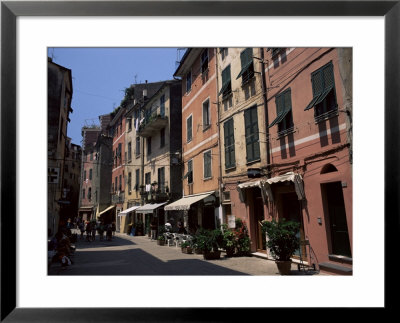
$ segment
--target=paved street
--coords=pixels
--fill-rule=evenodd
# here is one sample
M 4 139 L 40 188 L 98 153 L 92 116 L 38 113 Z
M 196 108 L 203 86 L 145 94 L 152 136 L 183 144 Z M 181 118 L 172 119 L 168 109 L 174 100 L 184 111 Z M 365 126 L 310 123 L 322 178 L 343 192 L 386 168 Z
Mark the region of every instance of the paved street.
M 169 275 L 279 275 L 275 262 L 257 257 L 240 257 L 226 258 L 223 252 L 220 260 L 204 260 L 202 255 L 192 254 L 182 254 L 181 249 L 174 246 L 159 246 L 155 241 L 151 241 L 148 237 L 140 236 L 135 237 L 117 233 L 112 241 L 100 240 L 97 234 L 95 242 L 88 242 L 84 240 L 80 240 L 79 235 L 75 253 L 71 260 L 75 263 L 64 270 L 58 263 L 52 264 L 49 270 L 49 275 Z M 292 264 L 292 275 L 317 274 L 314 272 L 297 271 L 297 265 Z

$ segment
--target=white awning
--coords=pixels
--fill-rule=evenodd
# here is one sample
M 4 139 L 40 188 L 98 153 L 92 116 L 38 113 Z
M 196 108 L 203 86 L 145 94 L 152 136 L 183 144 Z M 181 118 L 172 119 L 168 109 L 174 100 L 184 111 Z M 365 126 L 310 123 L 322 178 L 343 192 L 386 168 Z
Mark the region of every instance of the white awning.
M 189 210 L 191 205 L 203 199 L 204 199 L 214 193 L 215 192 L 209 192 L 207 193 L 199 194 L 186 196 L 164 207 L 164 210 L 168 211 L 177 210 Z
M 288 173 L 268 179 L 265 181 L 270 185 L 276 183 L 288 181 L 292 181 L 294 184 L 295 190 L 299 200 L 301 200 L 305 198 L 303 183 L 303 181 L 301 175 L 293 172 L 288 172 Z
M 116 207 L 114 206 L 116 205 L 111 205 L 113 206 L 110 206 L 98 214 L 98 216 L 100 216 L 110 210 Z
M 245 200 L 245 197 L 243 192 L 242 190 L 247 188 L 258 187 L 261 189 L 261 193 L 263 200 L 264 204 L 265 203 L 267 202 L 267 198 L 265 185 L 265 181 L 261 180 L 257 180 L 259 181 L 252 181 L 243 183 L 238 185 L 237 189 L 239 193 L 239 197 L 242 202 L 246 201 Z
M 161 206 L 166 204 L 166 202 L 162 203 L 158 203 L 150 204 L 146 204 L 136 209 L 136 212 L 139 213 L 151 213 L 156 209 Z
M 119 216 L 124 216 L 133 211 L 139 208 L 141 206 L 134 206 L 132 207 L 122 211 L 117 215 Z

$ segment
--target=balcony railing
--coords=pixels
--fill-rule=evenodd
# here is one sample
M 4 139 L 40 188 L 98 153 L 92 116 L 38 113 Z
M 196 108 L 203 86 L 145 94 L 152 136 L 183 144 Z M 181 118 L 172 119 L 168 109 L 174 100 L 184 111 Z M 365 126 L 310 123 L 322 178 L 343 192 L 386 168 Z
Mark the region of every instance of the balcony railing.
M 124 202 L 124 192 L 113 192 L 111 196 L 112 204 L 119 204 Z
M 170 189 L 167 181 L 164 182 L 160 184 L 156 183 L 157 184 L 150 184 L 149 183 L 150 187 L 148 185 L 146 190 L 146 185 L 140 187 L 140 195 L 145 199 L 148 201 L 159 202 L 166 201 L 169 197 Z
M 149 137 L 156 132 L 160 131 L 162 129 L 166 126 L 168 125 L 168 118 L 165 114 L 165 107 L 163 112 L 160 107 L 156 107 L 158 108 L 153 109 L 149 112 L 147 112 L 146 111 L 144 120 L 140 123 L 139 128 L 139 135 L 143 137 Z

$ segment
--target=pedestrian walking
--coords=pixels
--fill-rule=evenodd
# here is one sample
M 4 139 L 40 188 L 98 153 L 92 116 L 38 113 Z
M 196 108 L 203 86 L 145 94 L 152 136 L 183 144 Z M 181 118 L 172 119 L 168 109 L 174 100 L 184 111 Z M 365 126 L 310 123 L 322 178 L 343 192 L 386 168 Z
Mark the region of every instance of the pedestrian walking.
M 84 222 L 80 222 L 79 227 L 80 233 L 81 231 L 81 237 L 80 235 L 81 240 L 84 238 L 85 226 Z
M 101 241 L 103 240 L 104 236 L 104 226 L 103 222 L 100 222 L 98 226 L 98 232 L 100 240 Z
M 89 222 L 87 222 L 86 227 L 86 241 L 89 241 L 90 243 L 91 239 L 91 223 Z
M 97 227 L 96 229 L 96 222 L 94 221 L 93 220 L 91 228 L 92 230 L 92 241 L 95 241 L 96 231 Z
M 115 236 L 116 229 L 116 225 L 115 222 L 112 222 L 112 235 Z
M 109 224 L 108 223 L 106 233 L 107 241 L 111 241 L 112 239 L 112 226 L 113 225 Z
M 157 230 L 157 224 L 155 220 L 153 219 L 150 225 L 151 233 L 151 240 L 157 240 L 156 236 Z

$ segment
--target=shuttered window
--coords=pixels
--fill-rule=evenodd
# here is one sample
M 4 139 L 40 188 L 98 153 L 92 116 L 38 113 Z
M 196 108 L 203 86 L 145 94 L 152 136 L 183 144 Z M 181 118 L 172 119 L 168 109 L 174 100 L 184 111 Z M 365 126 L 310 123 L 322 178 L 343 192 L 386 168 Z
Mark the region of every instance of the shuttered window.
M 192 139 L 192 116 L 189 116 L 189 118 L 187 118 L 187 142 L 190 142 Z
M 276 124 L 278 124 L 278 133 L 289 129 L 293 127 L 292 109 L 291 98 L 291 89 L 289 88 L 282 93 L 276 96 L 275 100 L 276 104 L 277 118 L 268 126 L 271 127 Z
M 201 57 L 201 72 L 204 73 L 208 70 L 208 61 L 209 63 L 208 56 L 208 49 L 206 49 L 202 52 Z
M 204 170 L 204 179 L 206 179 L 211 178 L 212 174 L 211 173 L 211 149 L 203 154 Z
M 244 111 L 245 126 L 246 148 L 246 158 L 247 162 L 255 161 L 260 159 L 259 136 L 258 123 L 257 106 L 248 109 Z
M 163 194 L 165 191 L 165 168 L 163 167 L 159 168 L 158 169 L 158 188 Z
M 135 190 L 137 191 L 139 190 L 140 174 L 140 170 L 138 169 L 136 169 L 136 175 Z
M 248 82 L 254 75 L 253 53 L 253 48 L 247 48 L 241 53 L 240 57 L 241 61 L 241 70 L 236 79 L 242 77 L 242 84 L 244 84 Z
M 224 135 L 225 157 L 225 168 L 228 169 L 234 167 L 235 167 L 235 150 L 234 131 L 234 127 L 233 118 L 230 119 L 224 123 Z
M 192 82 L 192 77 L 191 72 L 190 70 L 186 76 L 186 92 L 189 92 L 191 90 Z
M 319 69 L 311 74 L 311 78 L 313 94 L 313 98 L 310 102 L 305 109 L 305 111 L 315 107 L 314 113 L 315 117 L 317 117 L 328 112 L 333 111 L 337 109 L 337 105 L 335 89 L 334 75 L 333 66 L 332 62 L 329 63 Z
M 193 162 L 194 161 L 190 160 L 188 162 L 188 174 L 187 172 L 188 184 L 194 183 L 193 182 Z
M 219 95 L 223 94 L 223 98 L 227 97 L 231 92 L 231 68 L 229 64 L 222 72 L 222 85 Z

